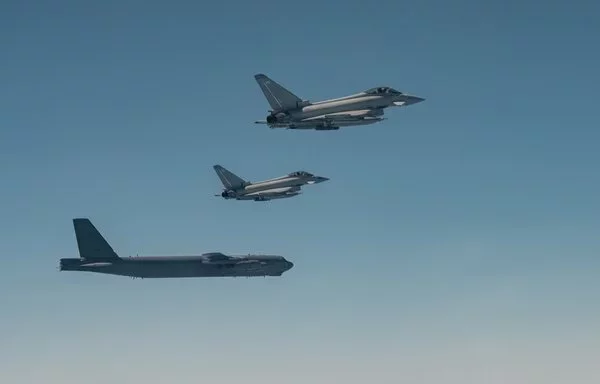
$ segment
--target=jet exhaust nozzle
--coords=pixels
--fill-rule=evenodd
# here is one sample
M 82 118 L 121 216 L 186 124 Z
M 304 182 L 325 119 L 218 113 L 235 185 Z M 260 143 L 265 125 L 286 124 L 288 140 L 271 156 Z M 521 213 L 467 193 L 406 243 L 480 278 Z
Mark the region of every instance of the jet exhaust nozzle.
M 268 124 L 275 124 L 279 122 L 286 121 L 288 120 L 288 114 L 284 112 L 279 112 L 277 113 L 272 113 L 267 116 L 266 120 Z

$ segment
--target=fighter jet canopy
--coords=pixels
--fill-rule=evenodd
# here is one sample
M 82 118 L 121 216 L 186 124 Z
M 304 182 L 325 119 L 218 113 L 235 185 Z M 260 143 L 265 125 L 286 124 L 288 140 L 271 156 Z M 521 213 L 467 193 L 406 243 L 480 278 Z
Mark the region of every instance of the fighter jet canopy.
M 394 94 L 401 95 L 402 93 L 390 87 L 376 87 L 365 91 L 366 94 L 375 94 L 379 95 L 384 94 Z
M 314 176 L 310 173 L 303 171 L 296 171 L 298 172 L 293 172 L 287 175 L 290 177 L 312 177 Z

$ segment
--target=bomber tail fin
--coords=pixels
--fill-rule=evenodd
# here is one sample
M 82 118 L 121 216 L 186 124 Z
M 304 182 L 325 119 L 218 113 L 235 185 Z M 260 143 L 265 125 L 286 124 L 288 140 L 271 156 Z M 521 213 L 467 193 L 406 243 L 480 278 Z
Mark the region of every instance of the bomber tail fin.
M 275 111 L 288 110 L 297 108 L 304 103 L 303 100 L 264 74 L 255 74 L 255 78 L 271 107 Z
M 241 178 L 220 165 L 217 164 L 213 166 L 214 169 L 221 181 L 223 185 L 226 189 L 237 189 L 242 187 L 247 184 L 247 181 Z
M 88 218 L 75 218 L 73 221 L 74 228 L 80 256 L 80 258 L 87 259 L 114 259 L 119 257 L 108 243 L 91 222 Z

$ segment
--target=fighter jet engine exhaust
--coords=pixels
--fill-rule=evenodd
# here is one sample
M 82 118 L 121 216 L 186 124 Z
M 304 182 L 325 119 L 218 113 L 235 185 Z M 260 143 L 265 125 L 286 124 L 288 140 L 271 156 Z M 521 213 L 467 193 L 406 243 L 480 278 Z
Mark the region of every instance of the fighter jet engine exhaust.
M 234 198 L 236 194 L 235 193 L 234 191 L 228 190 L 227 191 L 223 191 L 221 195 L 224 198 Z
M 274 124 L 285 119 L 288 116 L 286 115 L 288 114 L 279 112 L 280 113 L 274 114 L 269 114 L 266 118 L 267 123 L 270 124 Z

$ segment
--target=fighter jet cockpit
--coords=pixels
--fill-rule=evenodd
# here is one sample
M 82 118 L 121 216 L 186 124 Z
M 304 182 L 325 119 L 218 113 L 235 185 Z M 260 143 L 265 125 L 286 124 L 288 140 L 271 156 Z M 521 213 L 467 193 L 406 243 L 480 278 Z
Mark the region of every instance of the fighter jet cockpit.
M 310 173 L 303 171 L 296 171 L 298 172 L 293 172 L 287 175 L 290 177 L 312 177 L 314 176 Z
M 390 87 L 375 87 L 377 88 L 372 88 L 364 92 L 367 94 L 380 95 L 390 94 L 388 95 L 401 95 L 402 93 Z

